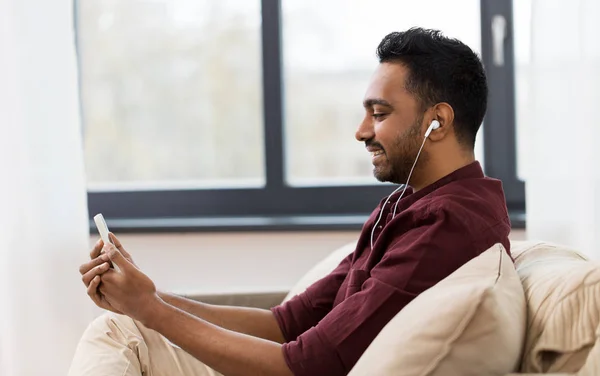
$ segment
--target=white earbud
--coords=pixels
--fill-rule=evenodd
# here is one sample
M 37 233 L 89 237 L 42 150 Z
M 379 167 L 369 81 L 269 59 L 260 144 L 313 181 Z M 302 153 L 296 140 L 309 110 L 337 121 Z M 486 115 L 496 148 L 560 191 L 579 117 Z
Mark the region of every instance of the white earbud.
M 438 129 L 440 126 L 440 124 L 438 120 L 433 120 L 430 125 L 425 134 L 425 138 L 429 138 L 428 137 L 432 131 Z

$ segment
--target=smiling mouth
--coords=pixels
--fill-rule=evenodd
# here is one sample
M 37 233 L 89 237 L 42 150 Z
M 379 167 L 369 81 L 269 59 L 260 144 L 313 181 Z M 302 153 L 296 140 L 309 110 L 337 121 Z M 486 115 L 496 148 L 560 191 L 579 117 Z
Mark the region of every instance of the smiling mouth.
M 381 155 L 385 153 L 384 152 L 383 150 L 376 150 L 378 151 L 371 152 L 371 154 L 373 158 Z

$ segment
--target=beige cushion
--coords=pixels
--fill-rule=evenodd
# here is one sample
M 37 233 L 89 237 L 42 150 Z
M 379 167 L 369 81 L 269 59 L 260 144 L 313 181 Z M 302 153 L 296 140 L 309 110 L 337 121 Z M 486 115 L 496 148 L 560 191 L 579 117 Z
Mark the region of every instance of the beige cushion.
M 371 344 L 351 372 L 349 376 L 387 376 L 391 375 L 422 376 L 469 376 L 504 375 L 518 368 L 523 343 L 526 318 L 525 300 L 521 284 L 512 262 L 501 245 L 497 244 L 460 268 L 448 277 L 416 298 L 392 319 Z
M 536 242 L 513 242 L 512 247 L 515 264 L 526 294 L 528 311 L 527 335 L 521 368 L 522 372 L 556 373 L 561 372 L 570 373 L 579 371 L 585 362 L 591 349 L 596 342 L 596 332 L 600 319 L 600 264 L 589 261 L 580 253 L 562 246 Z
M 315 282 L 324 277 L 334 270 L 345 257 L 354 251 L 357 243 L 353 242 L 339 248 L 308 271 L 293 287 L 285 298 L 284 302 L 289 300 L 294 296 L 304 291 Z
M 595 344 L 589 353 L 584 365 L 577 374 L 577 376 L 596 376 L 600 375 L 600 324 L 596 332 L 596 340 Z

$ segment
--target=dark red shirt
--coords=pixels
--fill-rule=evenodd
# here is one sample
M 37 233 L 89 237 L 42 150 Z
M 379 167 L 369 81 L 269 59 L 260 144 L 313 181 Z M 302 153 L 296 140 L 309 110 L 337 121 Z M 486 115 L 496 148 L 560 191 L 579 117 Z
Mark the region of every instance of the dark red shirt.
M 383 200 L 364 225 L 355 251 L 344 259 L 332 273 L 310 286 L 306 291 L 272 310 L 287 342 L 283 346 L 284 358 L 295 376 L 346 375 L 383 327 L 404 307 L 417 296 L 499 241 L 509 250 L 510 223 L 501 182 L 485 177 L 478 161 L 456 171 L 433 184 L 414 193 L 409 189 L 400 201 L 394 219 L 391 212 L 400 194 L 394 194 L 385 206 L 382 218 L 374 233 L 374 247 L 370 246 L 371 231 L 385 200 Z

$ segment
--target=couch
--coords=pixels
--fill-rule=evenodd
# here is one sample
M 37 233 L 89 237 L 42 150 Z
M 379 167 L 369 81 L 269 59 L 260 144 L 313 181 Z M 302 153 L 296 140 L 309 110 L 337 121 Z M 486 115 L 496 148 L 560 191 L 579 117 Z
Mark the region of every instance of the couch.
M 388 323 L 366 351 L 349 375 L 354 376 L 417 375 L 421 376 L 496 375 L 507 376 L 548 374 L 555 375 L 600 376 L 600 263 L 590 261 L 581 253 L 563 246 L 541 242 L 517 241 L 511 244 L 512 262 L 500 244 L 496 245 L 417 298 Z M 289 299 L 332 270 L 348 254 L 354 250 L 354 244 L 349 244 L 336 250 L 306 273 L 286 295 L 283 301 Z M 281 296 L 274 294 L 214 298 L 198 297 L 206 302 L 268 307 L 277 304 Z

